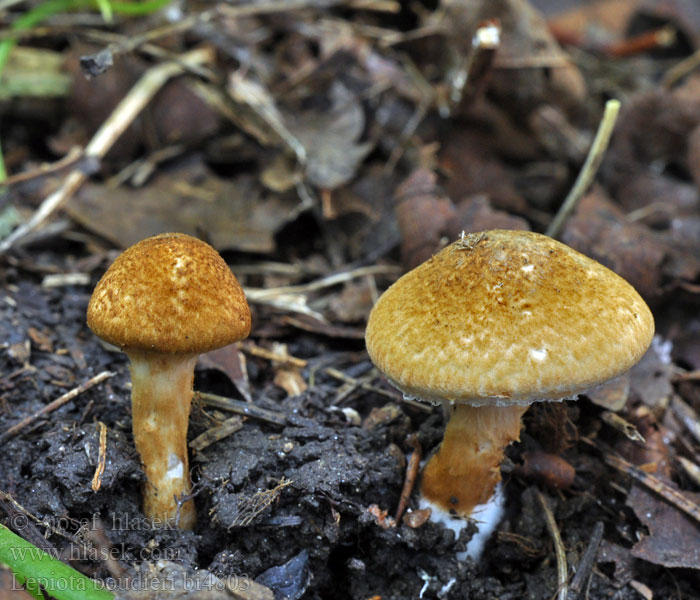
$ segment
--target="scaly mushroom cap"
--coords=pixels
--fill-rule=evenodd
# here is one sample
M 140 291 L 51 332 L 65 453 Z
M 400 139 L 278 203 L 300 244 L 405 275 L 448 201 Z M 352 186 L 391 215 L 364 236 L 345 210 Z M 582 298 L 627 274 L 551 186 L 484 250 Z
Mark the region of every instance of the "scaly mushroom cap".
M 87 317 L 89 327 L 99 337 L 125 350 L 149 351 L 173 354 L 188 353 L 197 354 L 228 345 L 249 335 L 251 324 L 250 311 L 243 291 L 236 278 L 219 254 L 209 245 L 193 237 L 178 233 L 167 233 L 145 239 L 129 248 L 116 259 L 98 283 L 89 302 Z
M 366 332 L 367 349 L 373 362 L 402 392 L 428 400 L 501 405 L 569 397 L 623 373 L 638 361 L 650 343 L 655 328 L 650 310 L 631 285 L 601 264 L 544 235 L 523 231 L 494 230 L 466 235 L 396 281 L 380 298 L 371 312 Z

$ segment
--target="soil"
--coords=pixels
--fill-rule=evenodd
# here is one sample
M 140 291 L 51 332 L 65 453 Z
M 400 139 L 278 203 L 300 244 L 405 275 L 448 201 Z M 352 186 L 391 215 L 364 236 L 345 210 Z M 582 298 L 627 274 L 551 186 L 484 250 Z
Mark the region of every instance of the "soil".
M 409 405 L 390 404 L 391 410 L 376 412 L 384 403 L 372 392 L 355 396 L 351 405 L 365 417 L 375 408 L 375 418 L 362 425 L 350 424 L 341 412 L 330 408 L 338 387 L 326 376 L 302 394 L 285 398 L 281 389 L 269 387 L 269 369 L 259 368 L 251 388 L 265 391 L 254 398 L 255 405 L 284 415 L 285 426 L 274 426 L 248 418 L 241 430 L 197 454 L 193 460 L 198 520 L 196 531 L 152 529 L 140 512 L 141 467 L 130 438 L 129 382 L 127 362 L 123 354 L 106 351 L 85 326 L 84 316 L 89 296 L 85 287 L 48 290 L 27 281 L 11 286 L 1 300 L 3 336 L 8 340 L 22 340 L 30 327 L 41 328 L 52 351 L 32 348 L 30 369 L 6 353 L 3 358 L 3 400 L 16 412 L 29 414 L 73 385 L 109 368 L 116 374 L 4 443 L 0 475 L 5 491 L 62 536 L 74 536 L 86 523 L 103 531 L 124 566 L 167 559 L 189 569 L 205 568 L 219 577 L 253 578 L 264 581 L 270 569 L 297 560 L 284 578 L 289 598 L 534 598 L 549 598 L 558 587 L 551 543 L 536 496 L 538 488 L 520 477 L 506 475 L 507 514 L 478 564 L 455 557 L 469 539 L 469 529 L 456 540 L 452 531 L 430 521 L 419 527 L 381 525 L 368 509 L 372 504 L 390 510 L 398 504 L 404 472 L 407 433 L 415 430 L 426 448 L 437 444 L 443 424 L 439 411 L 428 414 Z M 629 545 L 644 527 L 625 504 L 624 489 L 611 489 L 604 466 L 580 444 L 563 455 L 576 468 L 577 480 L 565 494 L 550 490 L 545 494 L 559 525 L 570 565 L 578 563 L 597 521 L 604 523 L 606 544 Z M 596 410 L 572 404 L 546 408 L 535 405 L 528 414 L 521 443 L 510 449 L 511 462 L 521 462 L 522 453 L 542 447 L 529 433 L 566 418 L 581 432 L 596 426 Z M 660 595 L 696 597 L 696 574 L 646 566 L 641 572 L 628 560 L 636 578 Z M 592 598 L 635 599 L 638 593 L 624 585 L 615 560 L 595 571 L 589 593 Z M 236 396 L 232 384 L 214 370 L 197 371 L 195 389 Z M 107 458 L 98 493 L 90 488 L 99 452 L 99 421 L 107 426 Z M 312 358 L 335 352 L 317 339 L 290 340 L 290 352 L 301 357 L 313 350 Z M 206 407 L 196 404 L 191 419 L 190 438 L 207 429 Z M 5 504 L 10 523 L 22 530 L 34 523 Z M 75 561 L 102 577 L 110 576 L 98 562 Z M 0 430 L 6 429 L 14 419 L 0 417 Z M 72 556 L 91 557 L 77 550 Z

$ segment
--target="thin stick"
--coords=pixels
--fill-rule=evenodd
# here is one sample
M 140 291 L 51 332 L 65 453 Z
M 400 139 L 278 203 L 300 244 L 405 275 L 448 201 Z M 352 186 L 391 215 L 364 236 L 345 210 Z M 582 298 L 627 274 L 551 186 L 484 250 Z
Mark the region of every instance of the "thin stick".
M 196 391 L 194 393 L 195 399 L 199 399 L 207 405 L 224 410 L 267 422 L 273 424 L 283 426 L 287 425 L 287 420 L 285 414 L 261 408 L 250 403 L 209 393 Z
M 700 506 L 661 480 L 650 474 L 646 473 L 623 459 L 614 455 L 606 453 L 604 457 L 606 463 L 622 472 L 627 474 L 661 496 L 681 511 L 685 513 L 700 523 Z
M 700 442 L 700 418 L 695 410 L 689 405 L 679 396 L 674 394 L 671 401 L 671 410 L 682 423 L 697 442 Z
M 409 460 L 406 470 L 405 478 L 401 493 L 400 499 L 395 516 L 396 523 L 400 524 L 403 515 L 407 507 L 417 479 L 421 461 L 423 456 L 422 449 L 420 442 L 415 434 L 409 437 L 407 444 L 413 448 L 413 452 Z
M 0 441 L 4 441 L 15 435 L 15 434 L 38 418 L 51 412 L 62 406 L 84 392 L 116 374 L 109 371 L 104 371 L 95 376 L 46 405 L 41 409 L 30 415 L 4 432 L 0 436 Z
M 104 472 L 106 464 L 107 426 L 102 422 L 98 420 L 99 431 L 99 450 L 98 463 L 92 480 L 91 489 L 96 492 L 101 488 L 101 478 Z
M 87 166 L 89 171 L 89 165 L 84 165 L 83 154 L 82 150 L 77 146 L 72 148 L 64 157 L 55 162 L 43 165 L 37 168 L 28 171 L 22 172 L 8 178 L 4 181 L 4 185 L 10 186 L 53 174 L 61 170 L 74 166 L 78 163 L 78 166 Z
M 687 381 L 700 380 L 700 370 L 695 370 L 687 372 L 678 374 L 671 377 L 671 381 L 676 382 L 683 381 Z
M 288 365 L 299 368 L 305 368 L 309 362 L 286 353 L 276 353 L 260 346 L 251 341 L 245 341 L 240 344 L 240 349 L 244 352 L 254 356 L 266 359 L 272 362 L 279 363 L 283 365 Z
M 178 57 L 178 60 L 162 63 L 149 69 L 122 100 L 102 125 L 85 148 L 84 158 L 100 161 L 147 104 L 169 79 L 181 73 L 191 65 L 197 65 L 213 61 L 213 51 L 209 48 L 201 48 L 189 52 Z M 28 221 L 20 226 L 4 240 L 0 244 L 0 254 L 7 252 L 17 241 L 38 228 L 75 193 L 88 177 L 82 170 L 72 170 L 59 189 L 47 197 Z
M 373 392 L 391 399 L 395 401 L 399 395 L 396 391 L 388 390 L 371 384 L 365 378 L 357 379 L 346 374 L 332 367 L 328 367 L 322 370 L 328 375 L 336 379 L 345 383 L 364 390 Z M 404 395 L 400 393 L 401 401 L 423 412 L 429 413 L 433 411 L 433 406 L 408 398 Z M 337 404 L 344 398 L 340 398 L 332 403 Z
M 245 291 L 247 299 L 254 302 L 284 294 L 306 293 L 337 285 L 354 279 L 372 275 L 384 274 L 391 275 L 398 275 L 400 270 L 393 266 L 385 265 L 371 265 L 329 275 L 304 284 L 284 286 L 266 289 L 246 287 Z
M 190 448 L 196 452 L 200 452 L 215 443 L 233 434 L 242 428 L 243 422 L 240 416 L 236 415 L 209 429 L 198 436 L 188 444 Z
M 614 98 L 606 102 L 605 109 L 595 137 L 583 166 L 570 192 L 546 231 L 547 236 L 556 238 L 565 222 L 574 210 L 576 206 L 591 184 L 601 163 L 608 145 L 620 108 L 620 102 Z
M 544 512 L 547 527 L 554 543 L 557 563 L 558 595 L 557 596 L 558 600 L 567 600 L 568 590 L 567 566 L 566 557 L 562 540 L 553 514 L 544 496 L 538 490 L 537 495 Z
M 590 580 L 590 576 L 604 532 L 603 522 L 599 521 L 595 524 L 590 540 L 576 568 L 576 571 L 571 583 L 567 600 L 578 600 L 587 584 Z
M 663 88 L 668 89 L 670 88 L 682 78 L 689 74 L 700 66 L 700 50 L 698 50 L 675 65 L 665 73 L 661 83 Z

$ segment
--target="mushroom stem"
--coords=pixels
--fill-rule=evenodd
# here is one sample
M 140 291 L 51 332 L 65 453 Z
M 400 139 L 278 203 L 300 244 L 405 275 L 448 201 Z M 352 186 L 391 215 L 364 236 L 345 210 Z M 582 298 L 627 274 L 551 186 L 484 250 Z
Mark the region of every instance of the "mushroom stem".
M 421 489 L 423 497 L 444 509 L 464 517 L 469 516 L 476 506 L 488 502 L 500 480 L 500 467 L 506 447 L 513 441 L 519 440 L 522 416 L 528 407 L 519 405 L 505 406 L 476 406 L 457 404 L 451 409 L 452 413 L 447 424 L 442 444 L 428 462 L 423 471 Z
M 190 494 L 191 488 L 189 475 L 187 445 L 187 432 L 193 385 L 194 368 L 197 358 L 197 354 L 167 354 L 129 351 L 132 386 L 132 413 L 134 442 L 143 464 L 147 480 L 144 490 L 143 512 L 156 525 L 176 526 L 182 529 L 193 529 L 196 517 L 193 501 L 189 500 L 179 504 L 176 499 Z

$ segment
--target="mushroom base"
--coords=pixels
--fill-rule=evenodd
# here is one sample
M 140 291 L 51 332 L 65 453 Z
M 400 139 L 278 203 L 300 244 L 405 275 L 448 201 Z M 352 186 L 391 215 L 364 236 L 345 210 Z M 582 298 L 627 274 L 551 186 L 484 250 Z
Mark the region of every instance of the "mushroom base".
M 421 494 L 427 499 L 445 510 L 463 517 L 468 517 L 477 505 L 484 504 L 490 499 L 501 478 L 500 467 L 506 447 L 513 441 L 519 440 L 522 417 L 528 406 L 474 406 L 459 404 L 455 406 L 447 424 L 442 444 L 426 465 L 422 473 Z
M 188 463 L 187 442 L 187 432 L 192 394 L 193 376 L 197 355 L 169 355 L 129 352 L 132 386 L 132 410 L 134 442 L 143 464 L 147 480 L 143 494 L 143 512 L 157 526 L 174 526 L 183 529 L 192 529 L 196 521 L 195 505 L 191 499 L 183 502 L 179 499 L 190 494 L 191 488 Z

